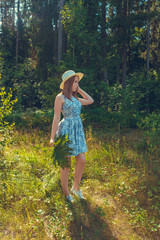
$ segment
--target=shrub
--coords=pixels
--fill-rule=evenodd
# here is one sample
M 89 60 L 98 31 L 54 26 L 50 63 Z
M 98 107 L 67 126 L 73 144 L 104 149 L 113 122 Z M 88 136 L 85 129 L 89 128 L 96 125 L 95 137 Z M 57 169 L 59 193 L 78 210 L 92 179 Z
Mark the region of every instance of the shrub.
M 0 151 L 2 151 L 4 146 L 5 146 L 9 135 L 9 133 L 12 129 L 14 125 L 14 123 L 12 123 L 12 124 L 6 121 L 6 117 L 12 112 L 13 104 L 17 102 L 17 99 L 13 100 L 11 100 L 12 96 L 12 91 L 10 90 L 11 91 L 7 94 L 5 90 L 5 88 L 0 88 L 0 138 L 1 136 L 0 143 Z
M 154 113 L 150 114 L 143 119 L 139 125 L 140 127 L 141 128 L 145 130 L 145 133 L 148 139 L 148 143 L 150 142 L 152 145 L 154 147 L 160 144 L 160 113 L 158 113 L 152 112 Z
M 160 174 L 160 164 L 159 160 L 160 154 L 159 145 L 160 147 L 160 113 L 152 112 L 154 113 L 150 114 L 143 119 L 139 125 L 139 127 L 143 129 L 144 131 L 144 136 L 145 136 L 144 140 L 139 146 L 140 150 L 142 150 L 146 152 L 148 160 L 148 162 L 151 168 L 155 172 L 159 174 Z

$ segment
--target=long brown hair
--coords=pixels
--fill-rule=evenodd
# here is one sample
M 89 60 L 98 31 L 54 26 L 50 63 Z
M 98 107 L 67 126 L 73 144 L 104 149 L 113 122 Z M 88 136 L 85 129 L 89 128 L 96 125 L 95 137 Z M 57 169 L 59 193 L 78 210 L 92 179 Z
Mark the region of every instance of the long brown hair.
M 75 78 L 75 76 L 74 76 L 70 78 L 64 83 L 64 89 L 63 87 L 62 93 L 64 96 L 70 100 L 71 100 L 72 95 L 78 99 L 77 95 L 77 91 L 73 92 L 72 91 L 72 86 L 74 82 Z

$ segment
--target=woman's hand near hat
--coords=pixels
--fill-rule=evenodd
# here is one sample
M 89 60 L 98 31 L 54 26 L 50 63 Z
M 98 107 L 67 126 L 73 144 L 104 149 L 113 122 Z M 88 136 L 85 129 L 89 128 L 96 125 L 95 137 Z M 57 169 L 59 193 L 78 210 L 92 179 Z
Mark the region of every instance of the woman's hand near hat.
M 83 98 L 78 98 L 82 105 L 89 105 L 93 103 L 94 101 L 92 98 L 92 97 L 79 87 L 78 86 L 78 90 L 77 90 L 79 94 L 84 98 L 82 99 Z

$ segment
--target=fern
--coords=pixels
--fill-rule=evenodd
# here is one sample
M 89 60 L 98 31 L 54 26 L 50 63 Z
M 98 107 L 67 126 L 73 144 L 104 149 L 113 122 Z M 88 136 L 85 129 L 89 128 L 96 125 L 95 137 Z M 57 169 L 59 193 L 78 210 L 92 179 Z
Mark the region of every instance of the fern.
M 67 168 L 71 166 L 69 165 L 67 156 L 70 156 L 72 153 L 73 149 L 69 147 L 69 144 L 72 142 L 68 139 L 68 135 L 61 135 L 57 137 L 56 136 L 55 141 L 52 155 L 53 163 L 56 167 L 57 165 L 64 169 L 64 168 L 68 167 Z

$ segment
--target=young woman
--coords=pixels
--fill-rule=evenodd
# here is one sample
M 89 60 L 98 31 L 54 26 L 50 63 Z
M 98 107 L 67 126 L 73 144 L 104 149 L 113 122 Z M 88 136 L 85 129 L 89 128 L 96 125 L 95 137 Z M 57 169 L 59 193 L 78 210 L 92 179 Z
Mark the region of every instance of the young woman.
M 80 183 L 84 169 L 86 160 L 85 156 L 85 152 L 87 151 L 86 143 L 84 134 L 82 122 L 80 117 L 82 105 L 88 105 L 93 103 L 94 101 L 91 96 L 90 96 L 84 91 L 79 87 L 79 81 L 82 79 L 83 75 L 82 73 L 76 73 L 71 70 L 67 70 L 62 76 L 62 82 L 60 85 L 62 92 L 56 96 L 54 107 L 54 115 L 51 134 L 50 145 L 54 147 L 54 139 L 56 135 L 68 135 L 68 139 L 71 141 L 70 146 L 73 150 L 72 154 L 68 157 L 69 164 L 71 161 L 71 156 L 75 156 L 76 160 L 75 173 L 74 180 L 74 184 L 71 190 L 74 195 L 81 199 L 85 199 L 84 198 L 80 190 Z M 68 185 L 68 180 L 69 168 L 65 168 L 60 170 L 61 182 L 62 188 L 65 195 L 68 201 L 72 202 L 74 198 L 70 195 Z M 82 97 L 83 98 L 77 98 L 77 91 Z M 61 112 L 63 113 L 63 118 L 60 122 Z

